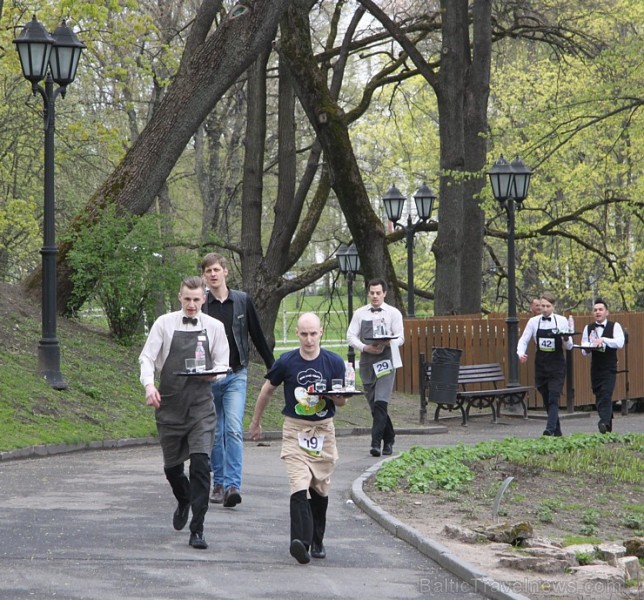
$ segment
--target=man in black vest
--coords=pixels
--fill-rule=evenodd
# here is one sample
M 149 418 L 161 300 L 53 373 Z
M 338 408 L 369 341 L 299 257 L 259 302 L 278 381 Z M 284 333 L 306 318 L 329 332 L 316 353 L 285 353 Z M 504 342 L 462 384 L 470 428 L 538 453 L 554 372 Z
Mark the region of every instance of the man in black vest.
M 612 423 L 613 413 L 612 396 L 616 381 L 617 363 L 617 350 L 623 348 L 625 341 L 623 330 L 619 323 L 608 320 L 609 311 L 606 302 L 600 298 L 596 298 L 593 309 L 595 322 L 586 325 L 583 332 L 581 345 L 592 347 L 592 350 L 581 350 L 584 355 L 591 355 L 591 383 L 599 418 L 598 429 L 602 434 L 612 431 Z

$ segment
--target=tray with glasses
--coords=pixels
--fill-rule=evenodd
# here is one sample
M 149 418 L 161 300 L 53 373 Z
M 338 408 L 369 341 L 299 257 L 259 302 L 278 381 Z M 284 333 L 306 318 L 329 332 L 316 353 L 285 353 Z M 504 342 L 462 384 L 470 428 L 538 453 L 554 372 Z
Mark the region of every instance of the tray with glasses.
M 351 396 L 360 395 L 364 393 L 363 391 L 354 389 L 350 390 L 341 388 L 342 389 L 336 389 L 325 391 L 313 390 L 315 391 L 307 391 L 308 396 L 325 396 L 333 398 L 333 396 Z
M 194 370 L 173 372 L 174 375 L 184 377 L 209 377 L 219 375 L 223 375 L 231 373 L 233 371 L 229 368 L 227 369 L 218 369 L 204 370 L 198 371 Z

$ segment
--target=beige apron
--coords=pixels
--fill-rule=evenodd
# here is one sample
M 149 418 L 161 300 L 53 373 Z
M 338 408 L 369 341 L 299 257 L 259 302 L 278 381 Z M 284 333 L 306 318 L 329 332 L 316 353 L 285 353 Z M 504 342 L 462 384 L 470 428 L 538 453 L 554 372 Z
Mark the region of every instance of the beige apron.
M 336 445 L 334 422 L 332 418 L 316 421 L 284 417 L 281 457 L 286 463 L 291 494 L 313 487 L 322 496 L 328 496 L 332 473 L 339 458 Z M 322 435 L 324 437 L 320 454 L 316 455 Z

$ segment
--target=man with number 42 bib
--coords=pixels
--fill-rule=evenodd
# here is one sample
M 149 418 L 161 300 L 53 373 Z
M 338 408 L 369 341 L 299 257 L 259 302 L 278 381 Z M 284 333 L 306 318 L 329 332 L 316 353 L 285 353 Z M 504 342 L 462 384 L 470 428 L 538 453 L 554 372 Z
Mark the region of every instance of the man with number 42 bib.
M 374 279 L 369 282 L 367 287 L 370 303 L 358 309 L 353 316 L 347 332 L 347 338 L 350 345 L 361 352 L 359 367 L 363 387 L 372 415 L 371 445 L 370 454 L 375 457 L 392 454 L 395 437 L 395 431 L 388 413 L 388 405 L 394 386 L 396 369 L 402 367 L 402 362 L 399 348 L 404 344 L 404 331 L 402 314 L 398 309 L 385 303 L 387 292 L 387 283 L 382 279 Z
M 566 361 L 563 349 L 571 350 L 573 346 L 573 340 L 568 334 L 568 323 L 565 316 L 554 314 L 556 299 L 551 293 L 543 293 L 541 297 L 541 314 L 533 317 L 529 320 L 523 333 L 518 343 L 517 353 L 521 362 L 525 363 L 528 358 L 526 353 L 529 342 L 532 338 L 536 344 L 535 365 L 535 386 L 541 394 L 547 414 L 547 422 L 543 435 L 560 437 L 562 434 L 559 417 L 559 401 L 563 388 L 566 372 Z

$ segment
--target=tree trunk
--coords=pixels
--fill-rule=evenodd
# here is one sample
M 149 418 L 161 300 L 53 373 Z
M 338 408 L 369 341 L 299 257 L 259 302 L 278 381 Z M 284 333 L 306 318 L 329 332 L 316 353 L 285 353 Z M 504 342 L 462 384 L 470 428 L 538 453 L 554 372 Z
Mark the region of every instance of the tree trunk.
M 472 65 L 466 80 L 464 122 L 465 158 L 465 169 L 470 175 L 464 185 L 463 227 L 460 296 L 460 312 L 464 314 L 481 313 L 482 276 L 482 262 L 484 242 L 484 213 L 480 206 L 479 194 L 486 184 L 486 176 L 482 172 L 485 168 L 487 153 L 487 134 L 488 130 L 487 113 L 489 91 L 492 44 L 491 31 L 491 0 L 476 0 L 472 5 L 473 29 Z
M 436 259 L 435 315 L 457 314 L 461 312 L 461 285 L 464 187 L 461 179 L 465 166 L 464 112 L 465 79 L 469 67 L 468 10 L 467 0 L 442 0 L 442 49 L 440 70 L 436 90 L 439 114 L 439 130 L 441 150 L 440 166 L 441 172 L 438 219 L 439 223 L 438 233 L 433 249 Z
M 290 0 L 256 0 L 247 12 L 236 18 L 226 17 L 212 35 L 207 35 L 220 2 L 203 2 L 195 18 L 178 72 L 154 115 L 118 166 L 89 202 L 85 210 L 74 221 L 72 228 L 77 230 L 84 225 L 95 225 L 103 208 L 114 203 L 119 210 L 141 215 L 147 211 L 191 137 L 224 93 L 249 66 L 258 55 L 269 46 L 275 36 L 277 25 Z M 60 244 L 58 259 L 58 307 L 65 313 L 73 312 L 79 307 L 72 305 L 72 290 L 71 271 L 66 259 L 70 244 Z M 25 282 L 30 291 L 39 288 L 42 274 L 39 269 Z
M 325 161 L 328 166 L 331 185 L 337 197 L 360 256 L 365 281 L 378 276 L 392 283 L 392 296 L 387 298 L 393 305 L 402 306 L 394 269 L 387 247 L 383 224 L 372 209 L 351 144 L 346 115 L 332 96 L 327 84 L 326 75 L 318 66 L 311 47 L 308 13 L 294 4 L 287 9 L 278 50 L 288 65 L 297 95 L 324 151 Z

